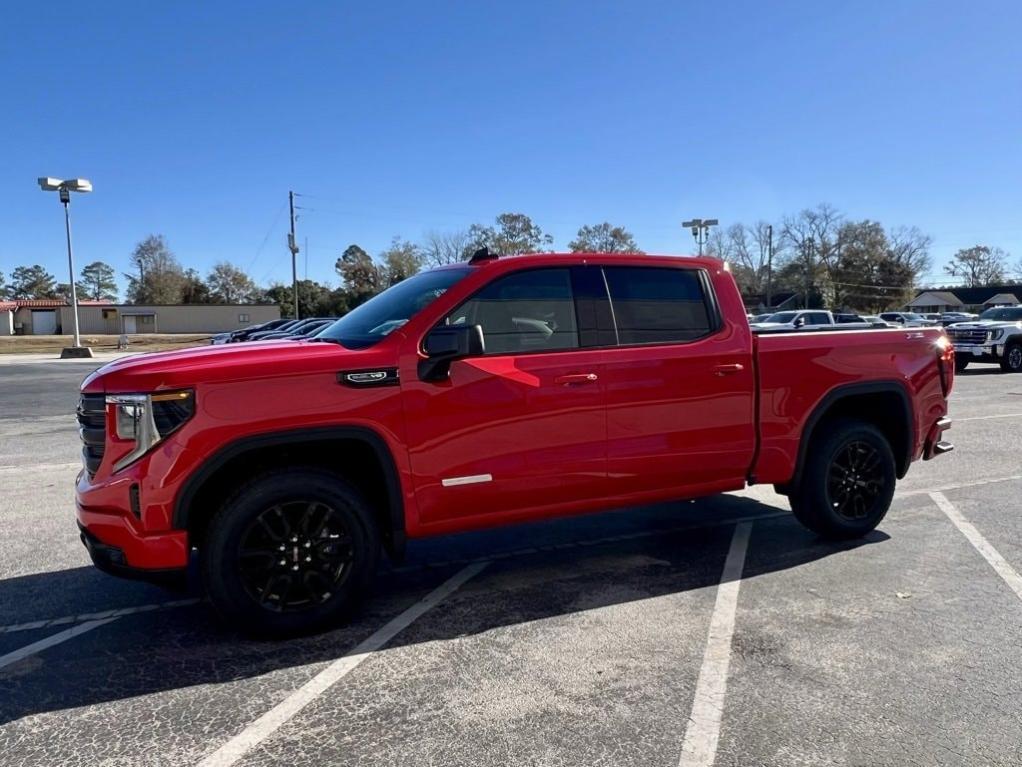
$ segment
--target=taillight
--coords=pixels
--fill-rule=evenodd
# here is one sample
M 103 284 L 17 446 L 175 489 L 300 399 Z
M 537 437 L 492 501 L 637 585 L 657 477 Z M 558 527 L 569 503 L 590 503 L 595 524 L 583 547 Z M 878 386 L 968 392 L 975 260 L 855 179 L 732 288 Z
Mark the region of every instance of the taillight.
M 945 398 L 949 396 L 953 387 L 955 371 L 955 353 L 953 344 L 946 335 L 942 335 L 936 342 L 938 361 L 942 390 L 943 394 Z

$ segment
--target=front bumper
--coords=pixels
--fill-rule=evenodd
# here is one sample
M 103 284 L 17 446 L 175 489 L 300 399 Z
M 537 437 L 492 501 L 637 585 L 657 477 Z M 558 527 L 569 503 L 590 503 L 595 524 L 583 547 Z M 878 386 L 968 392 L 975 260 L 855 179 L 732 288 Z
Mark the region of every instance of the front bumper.
M 1003 354 L 1003 345 L 994 344 L 972 345 L 953 342 L 956 355 L 968 359 L 979 359 L 998 360 Z
M 129 564 L 124 551 L 117 547 L 104 543 L 79 521 L 78 525 L 81 541 L 86 548 L 94 565 L 101 571 L 119 577 L 145 581 L 164 586 L 181 588 L 187 586 L 187 573 L 185 568 L 179 567 L 154 569 L 133 567 Z

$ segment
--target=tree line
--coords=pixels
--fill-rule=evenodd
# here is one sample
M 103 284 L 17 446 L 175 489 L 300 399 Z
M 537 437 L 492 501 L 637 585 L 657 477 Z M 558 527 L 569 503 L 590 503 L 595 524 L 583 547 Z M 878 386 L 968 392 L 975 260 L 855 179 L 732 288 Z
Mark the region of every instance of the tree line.
M 744 295 L 765 305 L 776 305 L 777 294 L 794 294 L 796 305 L 866 312 L 876 312 L 903 306 L 911 298 L 931 266 L 931 238 L 915 227 L 886 228 L 874 220 L 850 220 L 830 204 L 819 204 L 774 223 L 759 221 L 753 224 L 738 223 L 712 231 L 707 244 L 708 253 L 727 260 Z M 998 248 L 981 245 L 958 250 L 942 270 L 968 287 L 1005 283 L 1011 272 L 1008 253 Z M 1013 268 L 1022 279 L 1022 259 Z
M 819 204 L 776 222 L 737 223 L 712 230 L 706 252 L 728 261 L 744 295 L 753 303 L 785 293 L 797 295 L 797 304 L 860 311 L 879 311 L 905 304 L 929 268 L 931 238 L 914 227 L 888 228 L 873 220 L 850 220 L 831 205 Z M 298 302 L 302 316 L 338 316 L 423 269 L 468 260 L 480 247 L 502 256 L 551 250 L 554 239 L 526 214 L 509 212 L 496 216 L 492 224 L 474 224 L 462 230 L 428 232 L 418 243 L 397 237 L 375 258 L 357 244 L 348 245 L 333 264 L 341 285 L 335 288 L 310 279 L 298 282 Z M 126 302 L 138 304 L 219 304 L 279 303 L 285 316 L 294 316 L 294 286 L 277 283 L 261 288 L 244 270 L 226 261 L 218 262 L 204 275 L 181 264 L 162 235 L 154 233 L 137 244 L 130 256 L 131 271 L 123 275 L 127 282 Z M 1011 272 L 1008 254 L 999 248 L 980 245 L 958 251 L 943 270 L 969 286 L 1003 283 Z M 59 282 L 40 265 L 16 267 L 8 283 L 0 273 L 0 298 L 67 298 L 70 286 Z M 605 222 L 581 227 L 568 245 L 571 252 L 642 253 L 628 229 Z M 99 260 L 83 267 L 77 289 L 81 299 L 117 301 L 116 271 Z M 1016 270 L 1022 278 L 1021 260 Z

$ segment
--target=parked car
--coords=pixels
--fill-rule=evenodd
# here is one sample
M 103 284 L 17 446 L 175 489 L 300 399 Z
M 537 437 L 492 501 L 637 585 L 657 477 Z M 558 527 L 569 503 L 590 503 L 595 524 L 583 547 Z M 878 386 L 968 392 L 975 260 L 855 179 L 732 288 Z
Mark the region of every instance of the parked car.
M 921 313 L 922 318 L 926 320 L 932 324 L 940 324 L 941 320 L 941 314 L 937 313 Z
M 977 319 L 978 315 L 973 313 L 957 312 L 945 312 L 940 315 L 940 324 L 946 327 L 947 326 L 955 323 L 971 321 Z
M 975 321 L 952 324 L 945 329 L 956 348 L 956 368 L 959 372 L 965 369 L 970 361 L 999 363 L 1003 372 L 1022 372 L 1022 307 L 1000 307 L 985 310 Z
M 292 339 L 306 339 L 314 337 L 324 329 L 332 324 L 338 318 L 325 318 L 303 327 L 301 331 L 296 333 L 291 336 Z
M 307 318 L 290 327 L 266 334 L 261 334 L 256 338 L 252 339 L 262 341 L 301 337 L 308 331 L 313 329 L 320 330 L 326 325 L 336 320 L 336 318 L 328 318 L 317 317 L 313 318 Z
M 926 319 L 921 315 L 910 312 L 884 312 L 879 315 L 881 319 L 895 324 L 902 327 L 933 327 L 935 323 Z
M 270 332 L 292 321 L 285 318 L 270 321 L 225 333 L 221 333 L 213 336 L 210 343 L 216 345 L 227 343 L 233 343 L 246 340 L 250 335 L 260 332 Z
M 753 327 L 758 330 L 779 330 L 828 325 L 835 325 L 832 312 L 821 310 L 793 310 L 775 313 L 771 315 L 764 321 L 755 323 Z
M 833 315 L 835 324 L 842 329 L 846 329 L 852 327 L 868 328 L 874 326 L 860 315 L 852 313 L 836 313 Z
M 871 327 L 880 328 L 885 328 L 900 327 L 896 323 L 892 323 L 882 319 L 879 315 L 863 315 L 862 319 L 871 325 Z
M 418 273 L 353 310 L 308 343 L 269 342 L 163 352 L 112 361 L 83 380 L 78 414 L 85 466 L 76 483 L 76 507 L 82 538 L 97 566 L 112 573 L 155 579 L 186 569 L 194 550 L 204 591 L 227 622 L 251 632 L 284 635 L 321 628 L 335 622 L 370 583 L 381 549 L 399 559 L 407 539 L 736 490 L 751 484 L 770 484 L 789 497 L 796 518 L 819 535 L 837 539 L 862 537 L 884 519 L 896 487 L 913 462 L 946 453 L 947 401 L 954 379 L 954 350 L 936 327 L 909 334 L 783 332 L 753 336 L 732 274 L 716 259 L 635 255 L 543 254 L 498 259 L 482 252 L 470 261 Z
M 291 319 L 276 327 L 271 329 L 261 329 L 246 335 L 241 341 L 255 341 L 260 340 L 272 333 L 283 333 L 298 326 L 306 320 L 301 319 Z
M 766 320 L 775 313 L 769 312 L 765 313 L 762 313 L 750 316 L 749 320 L 750 324 L 752 324 L 766 321 Z

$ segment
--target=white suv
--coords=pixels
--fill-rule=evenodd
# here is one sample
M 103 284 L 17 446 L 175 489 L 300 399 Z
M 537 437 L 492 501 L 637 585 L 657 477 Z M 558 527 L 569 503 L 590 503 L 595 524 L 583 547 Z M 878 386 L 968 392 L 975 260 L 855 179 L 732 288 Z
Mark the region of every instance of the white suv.
M 1022 306 L 992 308 L 983 312 L 976 321 L 951 324 L 945 329 L 955 346 L 955 363 L 957 371 L 964 370 L 970 361 L 999 363 L 1005 372 L 1022 372 Z

